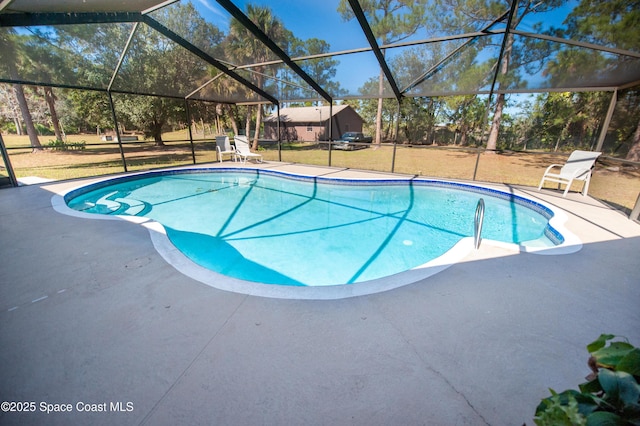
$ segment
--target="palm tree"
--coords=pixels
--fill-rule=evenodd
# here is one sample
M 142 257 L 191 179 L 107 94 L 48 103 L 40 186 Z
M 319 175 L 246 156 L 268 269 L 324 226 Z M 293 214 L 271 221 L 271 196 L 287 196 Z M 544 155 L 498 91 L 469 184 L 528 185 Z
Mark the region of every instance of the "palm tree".
M 231 23 L 227 43 L 228 56 L 238 64 L 262 63 L 274 58 L 273 53 L 259 40 L 237 20 L 233 19 Z M 292 33 L 285 28 L 283 23 L 275 16 L 269 7 L 247 4 L 246 14 L 255 25 L 286 52 L 289 43 L 293 38 Z M 256 72 L 252 74 L 253 81 L 258 87 L 263 88 L 265 84 L 265 66 L 256 66 L 251 69 Z M 258 104 L 256 116 L 256 126 L 252 146 L 254 150 L 258 148 L 258 140 L 262 116 L 262 104 Z

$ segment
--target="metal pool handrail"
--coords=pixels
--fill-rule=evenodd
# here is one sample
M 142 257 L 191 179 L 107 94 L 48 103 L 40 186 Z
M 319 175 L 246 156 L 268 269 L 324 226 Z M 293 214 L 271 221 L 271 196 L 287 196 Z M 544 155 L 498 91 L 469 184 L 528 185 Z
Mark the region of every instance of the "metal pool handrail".
M 474 246 L 476 250 L 479 249 L 481 238 L 482 229 L 484 218 L 485 204 L 483 198 L 480 198 L 477 204 L 474 220 Z

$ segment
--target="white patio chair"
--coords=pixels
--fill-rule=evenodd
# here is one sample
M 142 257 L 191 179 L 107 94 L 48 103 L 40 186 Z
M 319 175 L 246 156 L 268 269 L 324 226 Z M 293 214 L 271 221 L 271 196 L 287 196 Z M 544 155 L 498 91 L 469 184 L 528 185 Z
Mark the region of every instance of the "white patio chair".
M 246 136 L 236 135 L 234 138 L 236 149 L 236 156 L 244 165 L 248 158 L 254 158 L 257 162 L 262 163 L 263 158 L 261 154 L 254 153 L 250 151 L 249 143 Z
M 216 145 L 217 157 L 220 163 L 223 161 L 223 155 L 230 155 L 234 162 L 236 161 L 236 152 L 235 147 L 230 144 L 229 137 L 221 135 L 222 136 L 216 136 Z
M 559 184 L 558 189 L 563 183 L 566 187 L 562 197 L 566 196 L 574 180 L 579 180 L 584 182 L 582 191 L 582 195 L 586 196 L 588 191 L 592 170 L 597 158 L 602 152 L 584 151 L 577 150 L 572 152 L 568 159 L 564 165 L 558 164 L 552 164 L 546 170 L 542 178 L 538 187 L 538 191 L 540 191 L 545 181 L 555 182 Z M 557 167 L 561 167 L 559 172 L 550 172 Z

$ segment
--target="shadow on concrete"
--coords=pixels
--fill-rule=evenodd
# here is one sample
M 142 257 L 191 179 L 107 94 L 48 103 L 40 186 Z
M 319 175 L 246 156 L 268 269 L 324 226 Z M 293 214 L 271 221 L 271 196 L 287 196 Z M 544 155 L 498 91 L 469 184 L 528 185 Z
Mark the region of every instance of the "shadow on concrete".
M 268 299 L 218 290 L 181 275 L 157 254 L 145 229 L 123 221 L 98 221 L 60 215 L 50 207 L 51 192 L 35 186 L 0 191 L 0 364 L 1 400 L 36 402 L 34 413 L 0 412 L 0 424 L 94 424 L 98 425 L 181 424 L 326 424 L 359 425 L 383 424 L 496 425 L 531 424 L 536 405 L 549 391 L 576 387 L 588 373 L 586 345 L 603 332 L 621 335 L 640 345 L 640 263 L 640 237 L 617 237 L 586 244 L 580 252 L 556 257 L 508 253 L 487 259 L 482 252 L 425 280 L 384 293 L 333 301 Z M 71 404 L 70 412 L 43 413 L 48 404 Z M 602 232 L 586 221 L 584 232 Z

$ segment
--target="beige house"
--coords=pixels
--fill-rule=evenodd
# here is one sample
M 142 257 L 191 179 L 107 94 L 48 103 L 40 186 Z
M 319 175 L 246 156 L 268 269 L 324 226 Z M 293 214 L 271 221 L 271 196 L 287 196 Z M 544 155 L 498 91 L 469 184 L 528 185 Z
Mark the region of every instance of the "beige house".
M 280 113 L 280 123 L 281 141 L 318 141 L 329 140 L 329 121 L 331 117 L 332 135 L 332 140 L 338 140 L 344 132 L 362 132 L 364 119 L 348 105 L 336 105 L 331 110 L 332 116 L 330 117 L 330 106 L 310 107 L 303 107 L 281 108 Z M 277 116 L 275 112 L 264 119 L 264 134 L 266 139 L 277 140 Z

